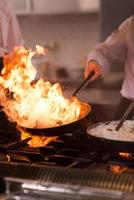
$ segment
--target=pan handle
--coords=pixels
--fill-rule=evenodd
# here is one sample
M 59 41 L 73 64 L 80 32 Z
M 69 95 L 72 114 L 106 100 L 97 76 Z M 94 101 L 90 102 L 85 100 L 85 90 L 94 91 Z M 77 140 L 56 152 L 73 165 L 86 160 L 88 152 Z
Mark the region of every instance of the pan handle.
M 72 96 L 72 97 L 77 96 L 78 96 L 80 90 L 84 87 L 85 87 L 89 80 L 93 77 L 94 73 L 93 70 L 88 76 L 79 86 L 75 91 Z
M 117 125 L 115 129 L 117 132 L 119 130 L 123 123 L 127 118 L 130 113 L 134 107 L 134 99 L 130 104 L 126 111 L 125 112 Z

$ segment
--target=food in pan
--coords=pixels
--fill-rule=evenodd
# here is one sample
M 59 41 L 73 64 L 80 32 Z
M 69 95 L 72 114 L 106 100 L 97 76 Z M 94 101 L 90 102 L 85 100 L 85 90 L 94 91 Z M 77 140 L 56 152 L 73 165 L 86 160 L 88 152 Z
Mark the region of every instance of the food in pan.
M 92 128 L 89 127 L 88 130 L 89 135 L 90 135 L 101 138 L 113 140 L 128 141 L 134 141 L 134 120 L 125 120 L 121 128 L 117 131 L 115 129 L 117 125 L 118 121 L 113 121 L 104 123 L 100 123 L 95 126 Z
M 36 81 L 36 70 L 32 64 L 32 57 L 36 54 L 45 54 L 46 50 L 40 46 L 36 46 L 36 51 L 31 51 L 31 49 L 26 49 L 23 47 L 15 47 L 12 53 L 4 57 L 4 67 L 1 73 L 0 78 L 0 104 L 3 108 L 3 110 L 11 121 L 15 122 L 19 125 L 28 128 L 46 128 L 55 127 L 71 123 L 76 121 L 84 117 L 89 113 L 91 109 L 90 105 L 87 104 L 78 100 L 76 96 L 69 99 L 65 99 L 63 95 L 62 88 L 59 83 L 51 84 L 47 79 L 44 74 L 44 79 L 40 79 Z

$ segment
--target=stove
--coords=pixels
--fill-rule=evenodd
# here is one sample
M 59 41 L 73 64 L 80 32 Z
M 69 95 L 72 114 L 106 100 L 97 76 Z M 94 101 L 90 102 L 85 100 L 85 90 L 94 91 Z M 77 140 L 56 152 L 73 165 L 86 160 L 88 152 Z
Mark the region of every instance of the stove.
M 1 187 L 0 191 L 5 199 L 55 199 L 59 200 L 66 199 L 83 199 L 81 200 L 90 199 L 100 200 L 124 199 L 134 199 L 134 153 L 127 155 L 122 152 L 109 152 L 101 147 L 95 147 L 87 136 L 86 129 L 85 127 L 80 127 L 79 129 L 71 133 L 63 134 L 58 137 L 58 139 L 51 140 L 46 146 L 36 147 L 30 147 L 28 144 L 32 138 L 21 139 L 20 133 L 15 130 L 7 131 L 0 131 L 0 179 Z

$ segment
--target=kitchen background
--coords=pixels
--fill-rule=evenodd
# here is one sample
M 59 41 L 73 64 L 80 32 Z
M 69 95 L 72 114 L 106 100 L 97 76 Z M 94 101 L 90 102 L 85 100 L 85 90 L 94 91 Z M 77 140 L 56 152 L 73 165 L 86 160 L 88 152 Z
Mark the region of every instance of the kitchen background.
M 49 49 L 48 55 L 44 57 L 36 58 L 33 61 L 38 70 L 38 77 L 45 77 L 45 74 L 49 80 L 59 82 L 65 87 L 65 94 L 69 97 L 73 92 L 83 80 L 84 65 L 86 57 L 95 45 L 106 38 L 124 19 L 132 14 L 134 9 L 132 3 L 134 6 L 133 0 L 127 0 L 127 5 L 125 0 L 118 0 L 118 7 L 116 0 L 56 0 L 10 0 L 11 3 L 17 15 L 25 42 L 25 45 L 34 49 L 36 44 L 46 47 Z M 120 95 L 119 91 L 120 89 L 123 77 L 123 65 L 115 62 L 108 76 L 89 85 L 81 92 L 79 98 L 92 104 L 100 104 L 105 105 L 104 111 L 107 105 L 111 106 L 110 115 L 114 114 L 113 105 L 115 109 L 119 101 Z
M 117 134 L 115 140 L 109 140 L 106 134 L 103 136 L 107 139 L 102 140 L 103 134 L 103 126 L 100 127 L 101 135 L 97 138 L 92 138 L 90 134 L 86 134 L 87 126 L 89 131 L 91 127 L 90 120 L 85 120 L 85 116 L 82 120 L 63 126 L 49 128 L 49 132 L 56 137 L 45 137 L 46 130 L 33 128 L 30 132 L 34 134 L 28 135 L 25 128 L 22 127 L 23 135 L 20 140 L 20 134 L 12 124 L 8 120 L 3 118 L 2 112 L 0 112 L 0 200 L 23 200 L 32 200 L 43 199 L 56 200 L 67 200 L 71 199 L 76 200 L 118 200 L 134 200 L 134 140 L 130 142 L 129 134 L 125 133 L 119 139 Z M 36 57 L 33 61 L 38 70 L 38 76 L 43 78 L 47 75 L 51 81 L 60 81 L 65 87 L 66 95 L 71 95 L 84 78 L 83 75 L 84 69 L 83 64 L 87 55 L 97 43 L 104 39 L 132 12 L 134 0 L 51 0 L 10 0 L 17 15 L 25 42 L 26 47 L 34 48 L 37 43 L 49 49 L 49 54 L 44 57 Z M 123 68 L 121 63 L 114 63 L 108 76 L 89 85 L 81 92 L 79 98 L 90 103 L 93 110 L 90 116 L 94 123 L 106 120 L 111 120 L 114 115 L 120 96 L 119 92 L 123 76 Z M 7 98 L 13 100 L 12 94 L 6 90 Z M 131 126 L 131 122 L 127 127 L 129 132 Z M 99 133 L 99 127 L 95 134 Z M 124 141 L 127 134 L 128 138 Z

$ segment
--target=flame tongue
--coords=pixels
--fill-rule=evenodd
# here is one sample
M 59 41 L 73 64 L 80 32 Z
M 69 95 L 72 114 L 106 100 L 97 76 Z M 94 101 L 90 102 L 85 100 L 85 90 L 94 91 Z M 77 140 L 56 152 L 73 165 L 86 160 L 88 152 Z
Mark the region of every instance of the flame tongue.
M 34 148 L 46 146 L 52 141 L 58 141 L 58 137 L 54 136 L 56 137 L 48 137 L 35 135 L 35 136 L 29 133 L 24 131 L 22 128 L 18 127 L 18 128 L 21 133 L 21 139 L 23 140 L 29 138 L 31 139 L 28 143 L 29 146 Z
M 52 84 L 49 82 L 41 79 L 34 83 L 33 82 L 36 76 L 36 69 L 33 67 L 31 59 L 35 54 L 46 53 L 42 47 L 36 46 L 36 51 L 32 52 L 31 50 L 27 50 L 23 47 L 19 48 L 17 46 L 11 54 L 4 57 L 4 67 L 1 74 L 0 79 L 0 101 L 4 111 L 7 115 L 10 120 L 16 123 L 21 126 L 31 128 L 44 128 L 53 127 L 72 122 L 86 115 L 86 113 L 90 111 L 91 108 L 88 104 L 80 102 L 77 98 L 65 99 L 62 93 L 61 87 L 58 83 Z

